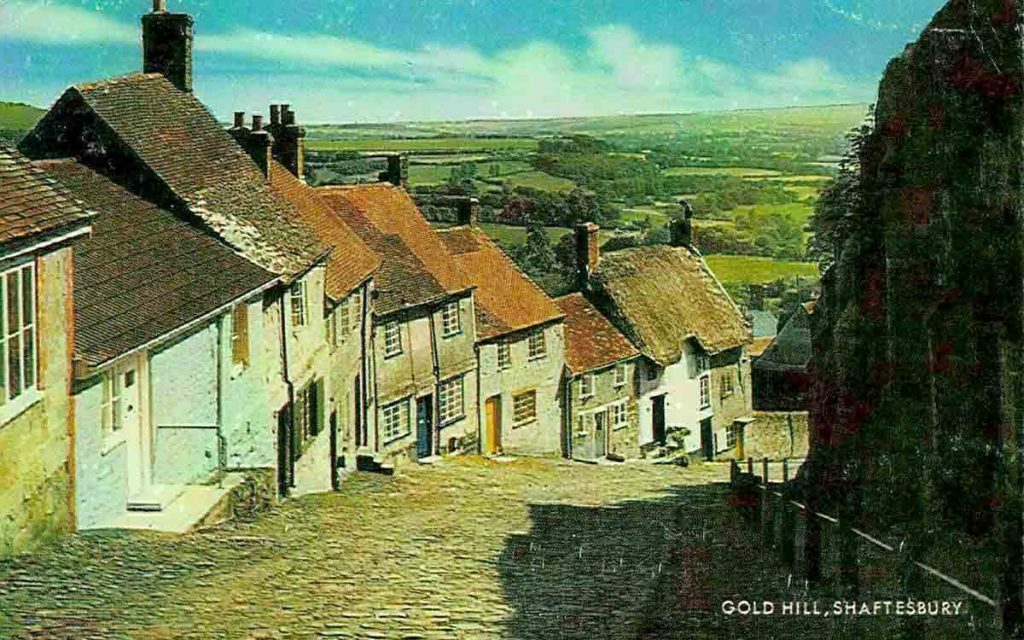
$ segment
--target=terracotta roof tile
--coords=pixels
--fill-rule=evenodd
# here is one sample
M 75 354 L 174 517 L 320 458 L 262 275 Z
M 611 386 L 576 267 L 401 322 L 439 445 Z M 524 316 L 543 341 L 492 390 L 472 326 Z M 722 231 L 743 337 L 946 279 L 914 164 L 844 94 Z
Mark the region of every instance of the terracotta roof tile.
M 566 360 L 570 369 L 575 375 L 608 366 L 621 361 L 639 356 L 639 351 L 579 292 L 555 299 L 556 304 L 565 317 Z
M 312 231 L 305 227 L 291 204 L 272 190 L 256 165 L 198 99 L 177 89 L 160 74 L 136 74 L 107 81 L 73 87 L 64 95 L 72 97 L 77 92 L 88 106 L 139 159 L 209 228 L 231 246 L 268 270 L 284 275 L 300 274 L 325 253 Z
M 58 183 L 11 148 L 0 145 L 0 244 L 26 239 L 36 235 L 60 229 L 87 226 L 92 216 Z
M 372 275 L 380 265 L 380 258 L 366 245 L 337 212 L 320 197 L 315 190 L 299 180 L 277 161 L 271 163 L 271 184 L 275 191 L 291 202 L 307 226 L 314 231 L 323 245 L 331 249 L 327 264 L 326 277 L 326 294 L 337 302 L 342 299 L 353 289 Z
M 623 249 L 603 254 L 593 275 L 593 284 L 603 309 L 608 304 L 609 316 L 645 355 L 664 366 L 679 362 L 685 339 L 696 338 L 707 352 L 716 353 L 750 343 L 751 335 L 742 315 L 701 257 L 687 248 L 661 245 Z
M 469 227 L 458 227 L 438 232 L 459 264 L 476 286 L 475 299 L 478 320 L 477 333 L 479 339 L 487 339 L 560 319 L 563 314 L 550 298 L 518 268 L 512 260 L 481 230 Z
M 97 366 L 141 346 L 274 281 L 278 277 L 247 260 L 213 238 L 153 204 L 134 195 L 99 174 L 71 160 L 35 163 L 57 178 L 75 196 L 97 211 L 92 235 L 76 245 L 74 290 L 75 298 L 76 355 L 90 365 Z
M 462 270 L 436 231 L 423 217 L 409 195 L 403 190 L 388 184 L 320 187 L 317 192 L 380 258 L 381 266 L 375 277 L 375 289 L 378 295 L 375 306 L 378 313 L 385 314 L 412 306 L 437 302 L 451 295 L 463 293 L 473 288 L 472 281 Z

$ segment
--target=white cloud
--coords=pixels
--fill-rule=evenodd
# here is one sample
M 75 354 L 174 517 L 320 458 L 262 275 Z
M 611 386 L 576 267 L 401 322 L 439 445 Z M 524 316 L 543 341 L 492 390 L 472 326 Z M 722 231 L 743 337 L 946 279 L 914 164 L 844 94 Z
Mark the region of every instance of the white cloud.
M 874 83 L 845 78 L 820 59 L 797 60 L 771 72 L 752 73 L 715 59 L 693 56 L 671 44 L 645 40 L 626 25 L 604 25 L 587 30 L 588 46 L 579 52 L 542 40 L 488 54 L 469 48 L 435 45 L 409 50 L 385 48 L 364 41 L 321 34 L 286 34 L 249 30 L 200 35 L 196 44 L 199 54 L 198 89 L 222 115 L 238 107 L 265 105 L 271 99 L 290 99 L 306 121 L 383 120 L 484 117 L 542 117 L 701 110 L 842 102 L 870 99 Z M 57 44 L 137 43 L 138 29 L 85 9 L 17 0 L 0 6 L 0 39 Z M 203 59 L 228 56 L 254 61 L 276 79 L 270 83 L 264 76 L 240 86 L 242 78 L 203 74 Z
M 31 42 L 56 45 L 81 44 L 136 44 L 140 38 L 138 29 L 107 17 L 97 11 L 45 2 L 29 2 L 14 0 L 7 2 L 0 1 L 0 40 Z

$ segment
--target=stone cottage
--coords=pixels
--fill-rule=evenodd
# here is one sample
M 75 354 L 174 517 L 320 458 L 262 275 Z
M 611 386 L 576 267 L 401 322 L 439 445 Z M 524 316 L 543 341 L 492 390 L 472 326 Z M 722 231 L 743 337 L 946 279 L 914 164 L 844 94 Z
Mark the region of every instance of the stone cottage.
M 74 528 L 75 427 L 70 406 L 70 365 L 74 339 L 73 304 L 73 256 L 76 244 L 90 232 L 90 215 L 62 188 L 9 147 L 0 147 L 0 328 L 0 558 L 23 551 Z
M 564 365 L 564 330 L 561 312 L 551 299 L 516 266 L 512 261 L 476 224 L 476 200 L 465 199 L 458 203 L 459 226 L 441 231 L 441 235 L 458 264 L 475 285 L 476 339 L 481 451 L 485 454 L 560 455 L 564 449 L 561 439 L 562 374 Z
M 181 531 L 195 524 L 220 502 L 240 477 L 225 478 L 228 469 L 273 468 L 275 441 L 265 419 L 273 413 L 265 395 L 266 379 L 277 376 L 276 331 L 262 322 L 263 293 L 277 285 L 277 276 L 248 261 L 170 212 L 129 192 L 106 177 L 71 159 L 36 162 L 97 214 L 92 235 L 81 242 L 75 261 L 74 419 L 75 423 L 76 516 L 78 529 L 121 527 Z
M 623 459 L 638 457 L 641 451 L 637 400 L 638 382 L 636 378 L 641 353 L 579 292 L 556 299 L 556 303 L 565 317 L 566 349 L 566 369 L 565 392 L 562 406 L 564 418 L 563 425 L 567 456 L 577 460 L 594 461 L 613 455 Z
M 391 183 L 318 188 L 317 193 L 326 200 L 348 225 L 377 255 L 382 263 L 374 278 L 368 374 L 374 406 L 363 432 L 351 444 L 360 468 L 374 470 L 403 459 L 420 461 L 459 449 L 476 451 L 478 431 L 475 342 L 477 333 L 473 283 L 451 254 L 446 244 L 421 214 L 409 194 L 399 186 L 403 181 L 400 162 L 392 164 Z
M 222 410 L 236 425 L 223 427 L 276 436 L 257 453 L 227 452 L 228 464 L 275 469 L 279 493 L 330 486 L 332 461 L 322 456 L 325 448 L 313 443 L 329 436 L 327 409 L 330 358 L 323 304 L 327 253 L 291 202 L 271 186 L 268 172 L 261 169 L 192 93 L 192 17 L 164 11 L 162 0 L 155 0 L 154 12 L 143 17 L 144 73 L 68 88 L 20 145 L 25 154 L 38 159 L 72 158 L 201 230 L 253 264 L 276 277 L 276 285 L 238 311 L 238 326 L 246 326 L 242 313 L 249 314 L 248 326 L 260 326 L 261 346 L 275 358 L 274 373 L 265 375 L 259 396 Z
M 732 449 L 740 438 L 743 425 L 751 421 L 752 405 L 750 362 L 745 350 L 752 337 L 741 313 L 692 244 L 689 220 L 676 220 L 670 225 L 671 245 L 635 247 L 599 254 L 597 226 L 588 222 L 577 229 L 578 272 L 585 296 L 629 339 L 645 358 L 638 377 L 640 445 L 665 444 L 670 433 L 690 453 L 699 452 L 709 460 Z
M 811 386 L 811 377 L 809 373 L 809 365 L 811 358 L 811 317 L 814 307 L 813 301 L 798 306 L 766 349 L 753 361 L 752 370 L 755 409 L 766 411 L 807 411 L 807 395 Z

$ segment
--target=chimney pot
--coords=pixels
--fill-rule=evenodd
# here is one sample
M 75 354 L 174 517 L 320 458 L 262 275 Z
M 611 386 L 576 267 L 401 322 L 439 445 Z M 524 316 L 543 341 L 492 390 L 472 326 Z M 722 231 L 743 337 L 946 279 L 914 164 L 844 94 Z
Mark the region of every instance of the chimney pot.
M 579 224 L 576 228 L 576 248 L 577 278 L 580 289 L 586 290 L 592 273 L 597 268 L 600 256 L 599 235 L 600 228 L 597 224 L 589 222 Z
M 462 226 L 477 226 L 479 219 L 479 199 L 471 197 L 463 197 L 456 200 L 457 218 L 458 224 Z
M 166 12 L 166 0 L 153 0 L 153 12 L 159 13 Z
M 669 222 L 670 244 L 675 247 L 693 247 L 694 238 L 692 217 L 694 211 L 686 199 L 679 202 L 683 209 L 683 218 L 674 218 Z
M 245 124 L 245 112 L 241 111 L 235 111 L 234 114 L 234 127 L 239 129 L 244 128 Z
M 270 107 L 270 121 L 272 126 L 280 125 L 281 121 L 281 105 L 271 104 Z
M 252 131 L 257 132 L 263 131 L 264 127 L 263 116 L 260 114 L 254 114 L 252 117 Z
M 387 170 L 379 175 L 380 180 L 389 182 L 396 186 L 406 189 L 408 188 L 408 156 L 401 154 L 396 154 L 387 156 Z

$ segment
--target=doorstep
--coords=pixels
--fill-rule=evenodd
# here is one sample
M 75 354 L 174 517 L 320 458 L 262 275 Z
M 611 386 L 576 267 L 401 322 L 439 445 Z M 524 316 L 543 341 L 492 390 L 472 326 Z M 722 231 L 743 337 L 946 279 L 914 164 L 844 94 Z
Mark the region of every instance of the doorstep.
M 240 484 L 245 476 L 241 473 L 227 473 L 221 482 L 209 485 L 175 485 L 180 491 L 172 500 L 163 505 L 157 510 L 142 511 L 136 510 L 127 511 L 95 528 L 143 530 L 180 534 L 190 532 L 199 525 L 225 500 L 232 490 Z M 133 504 L 154 504 L 151 502 L 141 503 L 133 500 Z

